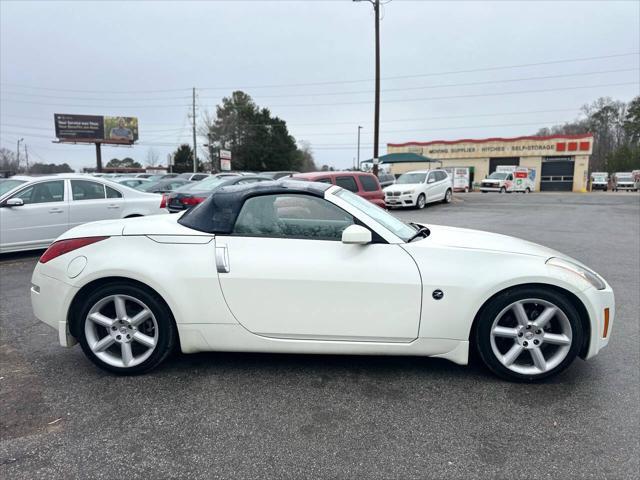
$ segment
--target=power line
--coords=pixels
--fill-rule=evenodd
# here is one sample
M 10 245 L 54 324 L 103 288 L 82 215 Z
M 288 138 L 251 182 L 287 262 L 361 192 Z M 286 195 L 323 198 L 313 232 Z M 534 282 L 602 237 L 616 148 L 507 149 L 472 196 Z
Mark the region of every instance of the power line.
M 526 81 L 542 80 L 575 77 L 588 76 L 594 75 L 638 71 L 638 68 L 625 68 L 623 69 L 615 69 L 573 73 L 553 75 L 523 77 L 512 79 L 503 79 L 473 82 L 440 84 L 398 88 L 392 88 L 382 89 L 383 92 L 406 91 L 412 91 L 426 89 L 440 88 L 459 87 L 505 83 L 512 83 Z M 345 95 L 369 94 L 374 92 L 371 90 L 359 90 L 355 91 L 346 91 L 269 95 L 259 95 L 259 98 L 278 98 L 301 97 L 332 96 Z M 111 99 L 103 97 L 84 97 L 70 96 L 48 95 L 9 91 L 3 91 L 3 95 L 17 95 L 21 97 L 49 98 L 60 100 L 103 101 L 110 101 Z M 182 96 L 178 97 L 136 98 L 136 102 L 176 100 L 192 100 L 187 96 Z M 199 99 L 219 99 L 219 97 L 204 96 L 200 96 Z
M 544 93 L 584 89 L 630 85 L 638 85 L 638 81 L 625 82 L 591 85 L 553 88 L 549 89 L 539 89 L 492 93 L 470 94 L 411 98 L 384 100 L 383 103 L 398 103 L 450 99 L 483 97 L 500 96 L 534 93 Z M 91 105 L 48 103 L 5 99 L 3 102 L 8 102 L 26 104 L 32 104 L 44 106 L 91 108 L 148 108 L 191 107 L 191 105 L 184 105 L 180 104 L 168 105 Z M 279 104 L 269 105 L 269 108 L 304 107 L 312 107 L 335 106 L 370 104 L 372 101 L 351 101 L 349 102 L 311 103 L 289 104 Z
M 520 68 L 558 64 L 584 62 L 588 61 L 640 55 L 640 51 L 633 52 L 555 60 L 551 60 L 532 63 L 482 67 L 478 68 L 403 75 L 382 77 L 382 80 L 390 80 L 436 76 L 449 75 Z M 0 85 L 35 90 L 81 93 L 97 93 L 121 95 L 147 93 L 183 92 L 188 95 L 192 88 L 179 88 L 155 90 L 88 90 L 45 87 L 2 82 Z M 315 82 L 259 85 L 231 86 L 223 86 L 203 87 L 198 90 L 226 90 L 233 89 L 298 87 L 324 85 L 359 83 L 374 81 L 371 77 L 366 79 L 338 80 Z
M 381 103 L 395 103 L 414 102 L 435 100 L 467 98 L 515 95 L 520 94 L 554 92 L 583 89 L 606 87 L 629 85 L 637 85 L 639 81 L 625 82 L 593 85 L 581 86 L 565 87 L 550 89 L 540 89 L 504 92 L 475 94 L 455 95 L 432 97 L 413 98 L 385 100 Z M 295 104 L 282 104 L 270 105 L 270 108 L 293 107 L 311 107 L 330 106 L 347 105 L 370 104 L 370 101 L 356 101 L 352 102 L 315 103 Z
M 502 66 L 487 67 L 471 69 L 416 74 L 382 77 L 382 80 L 389 80 L 413 78 L 436 76 L 499 70 L 556 64 L 563 63 L 569 63 L 630 56 L 640 54 L 640 52 L 632 52 L 628 53 L 599 56 L 547 61 L 542 62 Z M 284 84 L 237 86 L 202 87 L 200 90 L 223 90 L 243 88 L 243 89 L 256 88 L 277 88 L 335 84 L 357 83 L 373 81 L 373 79 L 369 78 L 367 79 L 331 81 L 306 83 L 298 83 Z

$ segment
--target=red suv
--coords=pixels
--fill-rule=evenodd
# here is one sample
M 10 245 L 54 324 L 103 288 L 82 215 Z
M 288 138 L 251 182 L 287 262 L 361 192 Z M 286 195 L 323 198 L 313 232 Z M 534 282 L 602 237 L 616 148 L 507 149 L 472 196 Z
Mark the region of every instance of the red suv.
M 358 195 L 370 201 L 381 208 L 385 208 L 384 195 L 377 177 L 370 173 L 360 172 L 345 171 L 343 172 L 315 172 L 296 174 L 291 177 L 294 179 L 321 182 L 337 185 Z

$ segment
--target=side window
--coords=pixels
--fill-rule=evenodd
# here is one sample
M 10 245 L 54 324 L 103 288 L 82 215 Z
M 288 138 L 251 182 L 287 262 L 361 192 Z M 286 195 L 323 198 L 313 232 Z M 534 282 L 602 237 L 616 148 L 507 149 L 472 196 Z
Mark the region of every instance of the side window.
M 427 183 L 437 181 L 436 172 L 431 172 L 428 177 Z
M 336 185 L 337 185 L 349 191 L 357 193 L 358 191 L 358 187 L 355 180 L 353 176 L 337 176 L 336 179 Z
M 332 183 L 330 178 L 328 178 L 324 177 L 326 178 L 322 178 L 315 180 L 318 182 L 331 184 Z
M 372 176 L 364 175 L 360 175 L 359 178 L 364 191 L 370 192 L 371 191 L 376 191 L 379 189 L 379 185 L 376 181 Z M 382 176 L 381 179 L 383 178 Z
M 446 179 L 447 177 L 447 176 L 446 172 L 442 171 L 438 171 L 437 173 L 436 171 L 437 177 L 437 181 L 441 181 Z
M 11 198 L 18 198 L 22 199 L 24 204 L 35 204 L 42 203 L 59 202 L 64 200 L 64 180 L 52 181 L 39 183 L 26 188 L 15 195 Z
M 340 241 L 343 229 L 355 223 L 353 217 L 328 201 L 320 198 L 304 195 L 294 194 L 286 195 L 267 195 L 255 197 L 246 200 L 235 223 L 234 230 L 235 235 Z
M 506 179 L 506 180 L 511 181 L 513 180 L 513 178 L 512 174 L 509 174 Z
M 106 194 L 107 198 L 122 198 L 122 194 L 118 191 L 115 189 L 108 186 L 105 186 L 106 190 Z
M 201 174 L 197 174 L 192 177 L 192 180 L 197 181 L 201 180 L 208 177 L 208 175 Z
M 74 201 L 101 199 L 105 199 L 105 188 L 103 184 L 89 181 L 79 180 L 71 180 L 72 193 L 72 197 Z

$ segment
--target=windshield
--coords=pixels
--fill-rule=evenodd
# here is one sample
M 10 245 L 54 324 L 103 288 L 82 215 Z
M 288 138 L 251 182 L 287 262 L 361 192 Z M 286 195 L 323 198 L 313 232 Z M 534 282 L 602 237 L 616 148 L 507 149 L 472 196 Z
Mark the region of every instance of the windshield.
M 384 210 L 365 199 L 345 189 L 339 189 L 334 194 L 367 215 L 372 218 L 406 242 L 416 234 L 416 229 L 406 224 L 388 213 Z
M 624 175 L 626 176 L 618 176 L 617 179 L 618 181 L 629 182 L 633 181 L 633 178 L 630 176 Z
M 603 182 L 601 181 L 606 181 L 606 175 L 594 175 L 592 176 L 594 181 L 598 181 Z
M 150 181 L 152 182 L 145 182 L 137 186 L 136 188 L 141 191 L 152 191 L 157 188 L 161 188 L 165 186 L 167 182 L 156 182 Z
M 422 183 L 426 180 L 427 173 L 404 173 L 397 179 L 396 184 L 413 184 Z
M 21 184 L 26 182 L 25 180 L 11 179 L 4 179 L 0 181 L 0 195 L 1 195 L 7 192 L 17 186 Z
M 198 182 L 188 184 L 181 187 L 176 190 L 181 192 L 190 191 L 205 191 L 212 190 L 216 188 L 222 183 L 230 179 L 227 177 L 210 177 L 205 179 Z
M 491 179 L 503 180 L 506 179 L 509 174 L 508 173 L 500 172 L 495 172 L 493 173 L 486 178 Z

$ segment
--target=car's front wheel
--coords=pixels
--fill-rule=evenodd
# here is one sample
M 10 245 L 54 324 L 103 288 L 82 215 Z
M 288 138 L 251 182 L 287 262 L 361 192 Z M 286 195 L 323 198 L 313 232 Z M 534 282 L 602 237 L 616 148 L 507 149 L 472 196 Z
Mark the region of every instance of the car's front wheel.
M 124 282 L 117 282 L 100 287 L 88 295 L 80 310 L 79 341 L 86 356 L 101 368 L 119 374 L 139 374 L 151 370 L 164 361 L 173 350 L 177 339 L 176 328 L 170 311 L 162 299 L 152 292 L 135 284 Z
M 499 191 L 499 193 L 503 194 L 506 193 L 506 189 L 505 187 L 501 187 Z
M 482 311 L 475 329 L 475 341 L 480 357 L 489 369 L 499 376 L 509 380 L 522 381 L 536 381 L 556 374 L 567 368 L 577 356 L 583 340 L 583 331 L 577 311 L 571 302 L 563 295 L 553 290 L 540 287 L 512 289 L 502 293 L 493 298 Z

